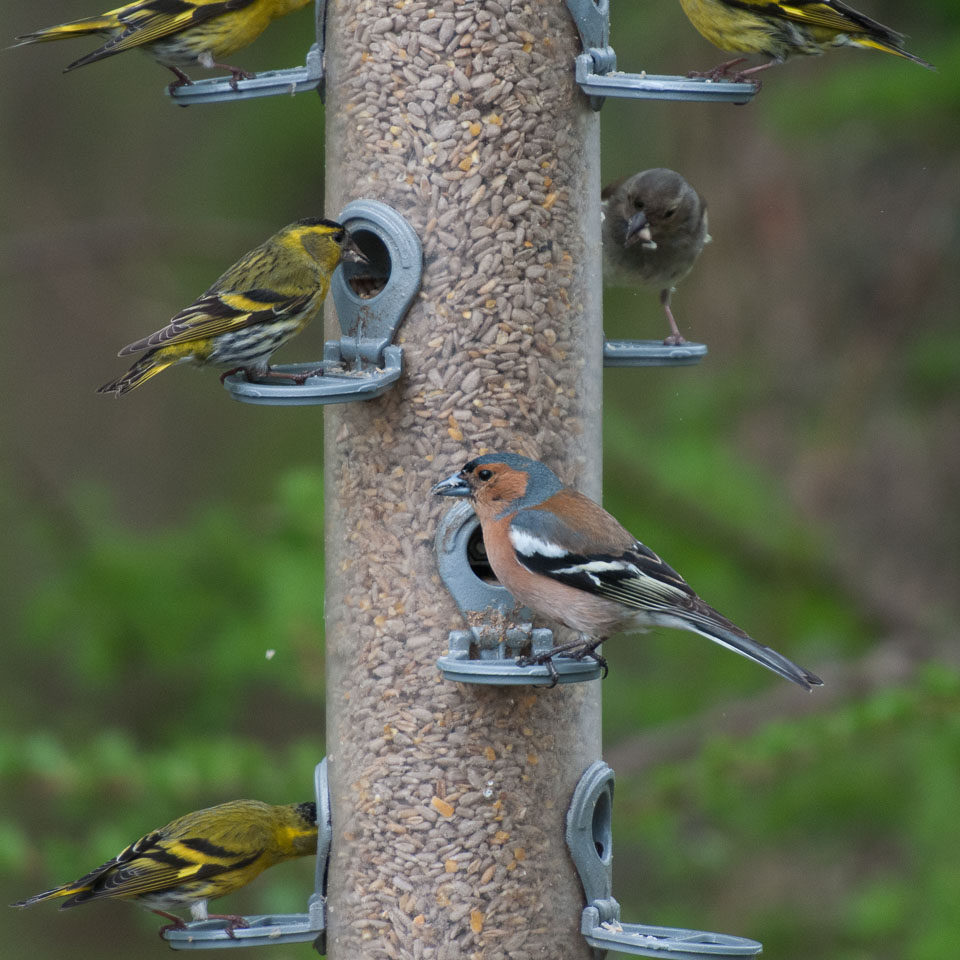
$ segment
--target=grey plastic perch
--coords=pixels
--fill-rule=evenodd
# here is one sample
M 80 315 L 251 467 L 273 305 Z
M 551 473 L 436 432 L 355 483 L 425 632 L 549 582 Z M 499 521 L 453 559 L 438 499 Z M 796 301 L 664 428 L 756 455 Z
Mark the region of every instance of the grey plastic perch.
M 230 78 L 220 77 L 202 79 L 187 85 L 166 89 L 173 102 L 181 106 L 222 102 L 234 102 L 263 97 L 282 95 L 291 96 L 297 93 L 318 91 L 322 98 L 324 91 L 324 44 L 326 0 L 315 0 L 316 41 L 309 49 L 304 66 L 262 72 L 250 79 L 239 79 L 234 90 Z
M 695 79 L 673 76 L 625 73 L 617 70 L 616 55 L 610 43 L 609 0 L 565 0 L 580 34 L 583 51 L 575 60 L 576 82 L 590 98 L 591 107 L 598 111 L 607 97 L 653 100 L 747 103 L 759 89 L 752 83 Z
M 532 654 L 548 651 L 553 645 L 553 632 L 548 629 L 532 629 L 529 611 L 519 611 L 520 625 L 500 631 L 489 623 L 477 622 L 493 615 L 512 619 L 516 602 L 511 594 L 498 583 L 481 579 L 474 568 L 480 558 L 477 548 L 482 544 L 479 522 L 469 502 L 461 501 L 453 506 L 440 521 L 435 540 L 438 567 L 441 577 L 470 626 L 468 630 L 451 631 L 449 638 L 449 653 L 437 659 L 437 665 L 446 679 L 458 682 L 491 685 L 550 685 L 554 682 L 547 665 L 519 665 L 515 660 L 528 645 Z M 597 679 L 602 674 L 598 662 L 557 656 L 552 662 L 561 684 Z
M 703 931 L 620 922 L 620 904 L 612 897 L 612 816 L 614 773 L 604 761 L 594 761 L 583 774 L 575 789 L 567 815 L 566 838 L 568 847 L 582 883 L 587 903 L 581 915 L 581 933 L 593 948 L 671 960 L 701 960 L 712 957 L 752 957 L 762 952 L 762 945 L 755 940 Z
M 604 340 L 603 367 L 623 367 L 678 366 L 698 364 L 709 353 L 705 344 L 689 342 L 674 345 L 665 344 L 661 341 L 637 340 Z

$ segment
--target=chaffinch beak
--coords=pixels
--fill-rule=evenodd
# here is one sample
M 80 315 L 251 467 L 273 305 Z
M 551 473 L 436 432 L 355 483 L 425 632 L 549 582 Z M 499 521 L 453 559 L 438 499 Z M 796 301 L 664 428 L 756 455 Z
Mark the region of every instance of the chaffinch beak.
M 472 495 L 472 491 L 469 485 L 461 476 L 458 472 L 439 482 L 431 488 L 431 493 L 437 495 L 451 497 L 468 497 Z
M 649 224 L 644 211 L 638 211 L 628 220 L 625 235 L 624 246 L 629 247 L 639 241 L 645 249 L 655 250 L 658 246 L 653 240 Z

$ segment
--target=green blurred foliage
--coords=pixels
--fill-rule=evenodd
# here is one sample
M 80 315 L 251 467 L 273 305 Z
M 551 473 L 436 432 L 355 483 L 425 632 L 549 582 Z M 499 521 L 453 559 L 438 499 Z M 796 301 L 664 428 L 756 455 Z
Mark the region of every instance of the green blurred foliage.
M 324 117 L 315 97 L 181 110 L 162 100 L 165 70 L 130 54 L 61 77 L 81 42 L 3 52 L 0 61 L 2 253 L 6 346 L 0 357 L 8 398 L 2 409 L 0 612 L 8 634 L 0 648 L 0 884 L 9 901 L 79 875 L 147 830 L 191 809 L 243 795 L 281 803 L 308 797 L 324 744 L 321 419 L 315 410 L 266 410 L 226 402 L 214 375 L 181 369 L 116 404 L 92 392 L 121 367 L 115 349 L 163 322 L 241 253 L 290 220 L 323 211 Z M 960 8 L 954 0 L 858 0 L 858 8 L 912 35 L 908 47 L 939 66 L 935 74 L 879 54 L 843 50 L 771 70 L 748 108 L 607 101 L 601 117 L 604 179 L 656 164 L 679 168 L 709 200 L 713 242 L 673 300 L 681 330 L 711 347 L 699 368 L 605 373 L 606 507 L 679 569 L 711 604 L 827 680 L 893 636 L 923 651 L 956 649 L 960 459 L 950 438 L 960 415 L 956 277 L 960 271 Z M 657 764 L 641 776 L 619 770 L 614 821 L 617 894 L 625 919 L 753 935 L 781 960 L 941 960 L 958 940 L 960 679 L 953 661 L 927 664 L 913 678 L 801 720 L 770 719 L 744 739 L 709 736 L 699 755 Z M 667 631 L 609 643 L 604 716 L 608 748 L 673 728 L 779 682 L 695 636 Z M 53 915 L 41 908 L 8 917 L 10 955 L 102 957 L 108 924 L 111 956 L 131 958 L 166 949 L 152 936 L 155 919 L 120 904 Z M 676 3 L 614 3 L 612 39 L 621 69 L 682 74 L 724 58 L 690 28 Z M 229 900 L 241 912 L 302 910 L 312 885 L 312 864 L 287 864 Z M 606 290 L 604 325 L 609 337 L 662 337 L 665 323 L 651 291 Z M 254 69 L 301 63 L 310 40 L 307 10 L 277 23 L 238 61 Z M 81 0 L 7 0 L 3 30 L 8 36 L 92 12 Z M 280 357 L 320 355 L 319 324 Z M 273 948 L 272 960 L 308 956 L 309 947 Z
M 864 957 L 918 960 L 944 955 L 960 931 L 957 912 L 946 907 L 957 895 L 956 857 L 960 851 L 960 838 L 952 824 L 956 793 L 960 783 L 960 670 L 932 665 L 908 688 L 887 689 L 837 711 L 799 724 L 773 721 L 749 740 L 714 739 L 699 758 L 679 764 L 664 764 L 643 779 L 618 778 L 614 828 L 616 853 L 626 847 L 632 855 L 615 859 L 615 889 L 628 889 L 647 915 L 681 926 L 692 913 L 708 928 L 746 932 L 763 940 L 766 953 L 778 956 Z
M 72 544 L 61 541 L 49 560 L 53 571 L 24 607 L 21 635 L 31 654 L 17 669 L 37 683 L 61 686 L 60 703 L 79 717 L 71 726 L 71 738 L 83 740 L 122 717 L 123 723 L 153 741 L 168 743 L 188 737 L 197 726 L 215 736 L 251 724 L 249 701 L 300 700 L 299 710 L 323 716 L 323 488 L 318 471 L 288 471 L 279 483 L 273 503 L 261 516 L 242 518 L 225 504 L 208 507 L 185 527 L 140 534 L 118 527 L 99 498 L 80 498 L 74 516 L 78 524 Z M 11 727 L 28 730 L 46 719 L 45 708 L 29 687 L 13 693 L 0 710 Z M 261 736 L 285 730 L 287 724 L 257 717 Z M 150 691 L 163 691 L 161 710 Z M 96 705 L 81 709 L 81 701 L 92 696 Z

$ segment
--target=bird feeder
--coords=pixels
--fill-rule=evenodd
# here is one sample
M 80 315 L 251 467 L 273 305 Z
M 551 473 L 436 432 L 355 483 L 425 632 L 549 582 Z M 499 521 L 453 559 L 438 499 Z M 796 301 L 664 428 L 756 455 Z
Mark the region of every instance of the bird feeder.
M 493 685 L 550 685 L 598 679 L 602 669 L 597 662 L 557 656 L 552 660 L 552 673 L 546 665 L 517 663 L 525 656 L 534 656 L 554 646 L 553 630 L 533 628 L 529 611 L 516 611 L 514 598 L 496 580 L 487 562 L 479 523 L 469 503 L 459 502 L 449 510 L 438 525 L 435 543 L 438 571 L 470 629 L 450 631 L 448 653 L 437 660 L 437 665 L 446 680 Z M 507 627 L 511 619 L 520 626 Z
M 599 677 L 597 663 L 572 661 L 553 688 L 546 668 L 517 667 L 515 654 L 552 641 L 489 576 L 474 515 L 462 504 L 449 511 L 428 493 L 432 485 L 479 453 L 505 450 L 547 461 L 566 483 L 599 500 L 602 372 L 605 360 L 635 361 L 644 347 L 603 343 L 601 305 L 598 94 L 597 84 L 616 80 L 606 24 L 607 5 L 500 0 L 480 4 L 330 4 L 327 23 L 326 194 L 333 208 L 361 196 L 387 204 L 410 224 L 423 246 L 421 285 L 395 336 L 404 357 L 404 373 L 392 389 L 366 403 L 331 405 L 324 412 L 326 550 L 327 736 L 333 828 L 328 891 L 328 956 L 333 958 L 595 957 L 596 937 L 583 926 L 585 887 L 567 843 L 567 799 L 600 756 L 600 683 L 568 682 Z M 749 100 L 753 85 L 690 82 L 701 99 Z M 654 362 L 691 363 L 707 352 L 702 345 L 659 346 Z M 671 81 L 643 94 L 689 98 L 686 81 Z M 710 956 L 723 938 L 706 935 L 684 955 Z M 586 892 L 588 909 L 601 897 L 592 885 Z
M 326 196 L 367 254 L 384 289 L 366 298 L 345 264 L 333 276 L 324 375 L 297 385 L 225 380 L 231 395 L 247 403 L 324 403 L 327 702 L 330 844 L 324 889 L 318 864 L 316 947 L 334 960 L 411 957 L 426 960 L 547 956 L 589 960 L 606 948 L 595 929 L 618 920 L 608 886 L 587 881 L 582 829 L 602 830 L 612 802 L 612 781 L 580 777 L 600 762 L 600 687 L 596 662 L 557 661 L 560 683 L 551 689 L 548 669 L 517 666 L 515 655 L 553 642 L 551 631 L 533 626 L 486 570 L 476 518 L 463 504 L 444 514 L 430 486 L 480 452 L 507 450 L 547 461 L 564 482 L 599 500 L 601 473 L 601 386 L 606 362 L 694 363 L 707 349 L 689 344 L 649 351 L 633 342 L 604 342 L 601 314 L 599 104 L 615 89 L 658 99 L 749 100 L 753 85 L 691 81 L 616 74 L 605 1 L 363 4 L 318 2 L 319 75 L 326 81 Z M 373 374 L 363 403 L 345 403 L 344 385 L 355 373 Z M 676 958 L 717 955 L 718 935 L 705 935 Z M 760 945 L 728 937 L 734 956 L 752 955 Z M 267 922 L 260 942 L 280 942 L 282 924 Z M 592 856 L 610 857 L 591 834 Z
M 498 0 L 494 3 L 329 4 L 326 39 L 326 196 L 331 210 L 361 196 L 387 203 L 410 223 L 424 247 L 422 283 L 397 333 L 406 372 L 392 389 L 367 403 L 331 405 L 324 409 L 326 545 L 327 742 L 334 830 L 329 871 L 327 952 L 331 960 L 402 957 L 440 958 L 549 956 L 589 960 L 593 950 L 578 932 L 583 892 L 564 842 L 565 799 L 600 750 L 600 684 L 508 687 L 446 681 L 435 663 L 464 619 L 438 573 L 433 539 L 446 505 L 429 495 L 431 485 L 481 451 L 508 449 L 545 459 L 569 482 L 593 497 L 600 493 L 602 353 L 599 191 L 599 120 L 576 85 L 572 67 L 580 42 L 564 4 Z
M 585 771 L 574 792 L 567 814 L 566 836 L 570 854 L 582 882 L 587 904 L 581 915 L 581 932 L 588 943 L 596 949 L 673 960 L 703 960 L 710 957 L 752 957 L 762 952 L 762 945 L 755 940 L 704 931 L 620 922 L 620 904 L 612 897 L 612 815 L 614 775 L 610 767 L 598 760 Z

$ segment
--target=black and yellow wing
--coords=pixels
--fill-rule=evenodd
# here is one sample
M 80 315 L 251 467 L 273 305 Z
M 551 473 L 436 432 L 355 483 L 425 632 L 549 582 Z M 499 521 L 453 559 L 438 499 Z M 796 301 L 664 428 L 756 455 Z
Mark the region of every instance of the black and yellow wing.
M 317 293 L 313 290 L 295 295 L 285 295 L 269 289 L 256 289 L 243 292 L 218 292 L 205 294 L 178 314 L 162 329 L 125 347 L 119 353 L 119 357 L 146 350 L 204 339 L 261 323 L 271 323 L 286 317 L 292 317 L 305 310 Z
M 129 49 L 163 39 L 188 30 L 223 14 L 239 11 L 260 1 L 256 0 L 141 0 L 109 12 L 105 17 L 113 18 L 118 32 L 100 48 L 70 64 L 66 69 L 70 70 L 117 54 Z

